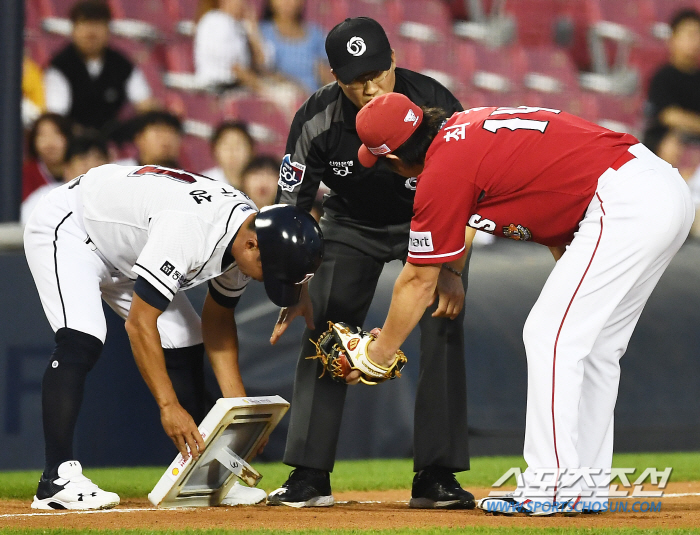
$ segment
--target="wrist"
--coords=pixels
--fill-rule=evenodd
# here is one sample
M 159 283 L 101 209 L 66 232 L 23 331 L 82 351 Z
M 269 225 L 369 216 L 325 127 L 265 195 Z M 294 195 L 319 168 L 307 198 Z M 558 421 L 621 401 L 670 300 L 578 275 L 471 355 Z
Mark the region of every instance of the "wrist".
M 444 269 L 453 274 L 461 278 L 463 274 L 463 271 L 459 271 L 452 267 L 447 264 L 442 264 L 442 269 Z

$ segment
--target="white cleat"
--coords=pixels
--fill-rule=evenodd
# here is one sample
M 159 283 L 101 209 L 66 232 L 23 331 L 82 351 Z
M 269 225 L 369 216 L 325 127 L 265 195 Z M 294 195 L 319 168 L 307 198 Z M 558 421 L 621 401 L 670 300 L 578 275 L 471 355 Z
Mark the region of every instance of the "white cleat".
M 57 471 L 58 478 L 50 479 L 45 479 L 42 474 L 31 508 L 45 510 L 55 510 L 59 509 L 80 510 L 109 509 L 114 507 L 120 503 L 120 498 L 116 493 L 108 492 L 101 489 L 82 474 L 82 466 L 76 459 L 60 464 Z
M 248 487 L 240 484 L 239 482 L 235 482 L 233 486 L 221 502 L 221 505 L 229 506 L 246 505 L 252 505 L 257 504 L 263 501 L 268 497 L 264 490 L 252 487 Z

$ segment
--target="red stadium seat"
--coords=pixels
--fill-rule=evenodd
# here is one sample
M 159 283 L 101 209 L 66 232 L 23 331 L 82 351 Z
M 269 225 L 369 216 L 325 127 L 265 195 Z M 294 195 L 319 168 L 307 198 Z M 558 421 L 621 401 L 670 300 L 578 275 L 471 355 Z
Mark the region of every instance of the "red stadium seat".
M 655 12 L 653 0 L 588 0 L 594 18 L 591 23 L 599 20 L 616 23 L 629 28 L 641 37 L 650 37 L 653 25 L 655 21 Z
M 483 92 L 464 88 L 462 88 L 454 93 L 454 95 L 459 101 L 465 110 L 473 108 L 490 106 L 490 94 Z
M 609 128 L 617 130 L 623 130 L 639 136 L 643 128 L 644 118 L 643 112 L 644 98 L 643 93 L 639 92 L 631 96 L 621 96 L 601 94 L 595 94 L 598 106 L 598 123 Z
M 599 115 L 598 103 L 595 95 L 576 90 L 557 93 L 552 93 L 532 92 L 528 94 L 527 99 L 528 105 L 553 109 L 558 109 L 575 115 L 592 122 L 597 122 Z
M 700 12 L 700 0 L 654 0 L 653 5 L 655 22 L 669 24 L 673 17 L 681 10 L 691 8 Z
M 205 93 L 193 93 L 175 90 L 169 90 L 166 97 L 167 107 L 185 119 L 189 119 L 210 125 L 213 128 L 222 121 L 224 117 L 218 96 Z
M 576 90 L 578 86 L 578 73 L 568 53 L 563 49 L 551 46 L 522 49 L 527 60 L 527 66 L 524 83 L 529 89 L 545 92 L 558 92 L 566 90 Z
M 492 48 L 476 44 L 475 49 L 475 55 L 476 61 L 474 74 L 470 83 L 481 90 L 499 93 L 511 93 L 520 89 L 527 67 L 527 59 L 522 47 L 514 46 L 499 48 Z M 510 104 L 497 104 L 501 105 L 512 105 Z
M 64 37 L 44 33 L 40 33 L 35 38 L 25 40 L 25 49 L 27 54 L 42 67 L 46 68 L 52 58 L 57 52 L 68 44 L 68 40 Z
M 35 35 L 41 31 L 41 20 L 42 16 L 40 10 L 37 0 L 25 0 L 25 31 L 27 35 L 37 36 Z
M 505 6 L 505 12 L 515 17 L 517 26 L 517 38 L 519 43 L 525 46 L 544 46 L 554 44 L 556 24 L 562 17 L 559 0 L 507 0 Z
M 186 135 L 182 140 L 180 164 L 183 168 L 196 173 L 200 173 L 215 166 L 208 140 L 200 136 Z
M 165 67 L 168 72 L 185 73 L 195 73 L 193 50 L 193 43 L 191 39 L 182 38 L 182 39 L 170 42 L 164 49 L 164 55 Z
M 325 0 L 307 0 L 305 7 L 305 16 L 308 21 L 314 22 L 327 30 L 329 30 L 349 16 L 349 0 L 335 0 L 331 1 Z
M 475 63 L 475 58 L 472 45 L 448 35 L 443 40 L 436 42 L 421 42 L 397 36 L 395 47 L 397 59 L 397 65 L 431 76 L 453 91 L 458 90 L 458 86 L 466 80 L 470 80 L 473 75 Z
M 393 36 L 396 32 L 396 22 L 391 15 L 386 2 L 380 2 L 369 0 L 351 0 L 348 4 L 347 17 L 357 17 L 361 16 L 371 18 L 379 22 L 385 30 L 391 42 Z M 336 24 L 340 22 L 345 19 L 337 19 Z
M 399 31 L 402 36 L 423 41 L 439 40 L 441 36 L 449 35 L 452 31 L 451 17 L 447 5 L 441 0 L 388 0 L 384 4 L 395 23 L 399 25 Z
M 640 90 L 646 94 L 652 77 L 658 69 L 668 61 L 668 50 L 666 45 L 658 40 L 648 38 L 632 48 L 630 56 L 630 64 L 638 70 L 641 79 Z
M 40 14 L 42 18 L 53 17 L 68 18 L 70 10 L 76 2 L 78 0 L 36 0 Z
M 142 23 L 146 23 L 158 31 L 160 37 L 169 37 L 173 34 L 177 20 L 177 15 L 174 4 L 165 0 L 107 0 L 111 8 L 114 19 L 121 19 L 121 21 L 137 21 Z M 145 34 L 143 37 L 148 38 Z M 152 34 L 149 38 L 153 38 Z
M 225 99 L 223 105 L 225 118 L 242 120 L 249 124 L 252 135 L 258 144 L 258 151 L 282 157 L 291 121 L 275 103 L 256 96 L 241 95 Z

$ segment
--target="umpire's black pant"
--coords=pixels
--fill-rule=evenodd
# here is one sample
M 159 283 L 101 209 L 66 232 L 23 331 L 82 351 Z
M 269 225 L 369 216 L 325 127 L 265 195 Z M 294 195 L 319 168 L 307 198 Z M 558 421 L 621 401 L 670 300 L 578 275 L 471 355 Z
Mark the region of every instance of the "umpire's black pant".
M 321 378 L 320 361 L 305 358 L 316 353 L 310 339 L 316 339 L 327 327 L 328 320 L 362 326 L 374 295 L 378 280 L 385 263 L 397 259 L 405 260 L 407 253 L 409 223 L 377 228 L 339 222 L 327 215 L 320 221 L 325 239 L 325 253 L 323 262 L 308 286 L 314 310 L 314 331 L 305 330 L 295 378 L 290 422 L 284 458 L 285 464 L 333 471 L 335 456 L 347 386 L 334 381 L 326 374 Z M 455 320 L 430 317 L 437 305 L 437 301 L 426 311 L 420 322 L 421 336 L 420 374 L 418 379 L 414 418 L 414 472 L 429 466 L 449 467 L 455 472 L 469 469 L 466 380 L 463 331 L 464 309 Z M 465 292 L 467 287 L 467 263 L 463 278 Z

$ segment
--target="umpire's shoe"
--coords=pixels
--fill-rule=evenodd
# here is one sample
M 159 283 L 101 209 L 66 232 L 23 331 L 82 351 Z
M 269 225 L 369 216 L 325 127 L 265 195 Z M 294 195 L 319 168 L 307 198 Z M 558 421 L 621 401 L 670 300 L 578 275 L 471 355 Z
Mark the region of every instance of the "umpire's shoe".
M 430 509 L 434 508 L 445 509 L 472 509 L 476 506 L 474 497 L 471 493 L 461 488 L 452 471 L 443 467 L 431 466 L 416 473 L 413 481 L 411 499 L 408 506 L 412 508 Z
M 78 509 L 82 510 L 101 509 L 109 509 L 119 504 L 120 499 L 117 494 L 104 491 L 82 474 L 81 464 L 76 460 L 62 462 L 57 469 L 57 477 L 46 477 L 42 474 L 36 494 L 31 505 L 32 508 L 49 510 L 56 509 Z
M 312 468 L 298 467 L 291 472 L 287 481 L 279 488 L 268 494 L 267 505 L 285 505 L 298 508 L 307 507 L 326 507 L 334 505 L 334 499 L 331 493 L 330 478 L 329 472 Z

